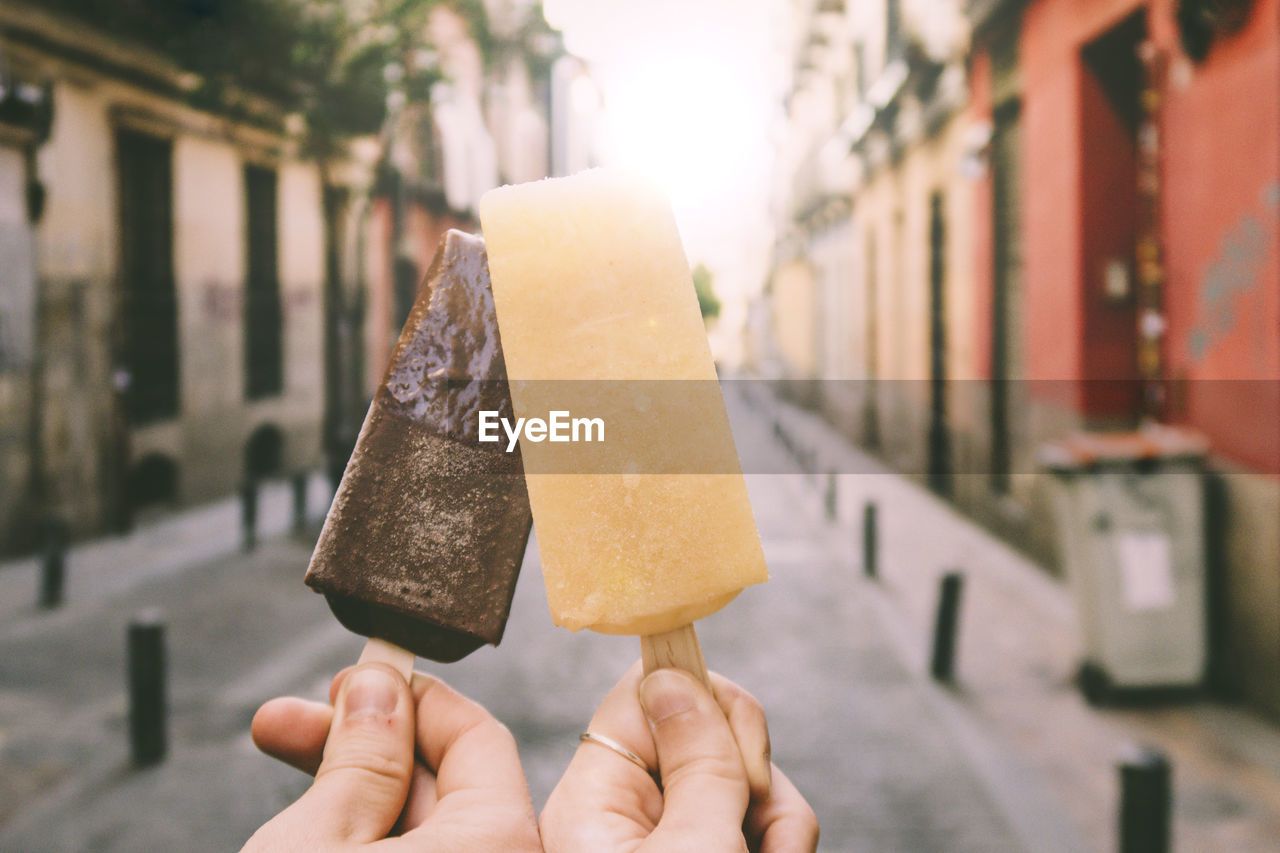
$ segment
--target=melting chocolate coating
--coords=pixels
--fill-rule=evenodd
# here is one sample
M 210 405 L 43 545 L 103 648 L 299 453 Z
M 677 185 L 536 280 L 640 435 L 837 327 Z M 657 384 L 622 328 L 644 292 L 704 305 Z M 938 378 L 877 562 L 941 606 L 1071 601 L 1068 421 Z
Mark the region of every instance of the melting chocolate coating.
M 505 626 L 532 522 L 519 452 L 507 453 L 503 444 L 480 444 L 477 439 L 478 411 L 495 410 L 510 418 L 511 407 L 482 238 L 451 230 L 445 235 L 394 350 L 383 381 L 377 391 L 318 542 L 304 581 L 325 596 L 338 621 L 354 632 L 384 639 L 422 656 L 444 662 L 456 661 L 485 643 L 498 644 Z

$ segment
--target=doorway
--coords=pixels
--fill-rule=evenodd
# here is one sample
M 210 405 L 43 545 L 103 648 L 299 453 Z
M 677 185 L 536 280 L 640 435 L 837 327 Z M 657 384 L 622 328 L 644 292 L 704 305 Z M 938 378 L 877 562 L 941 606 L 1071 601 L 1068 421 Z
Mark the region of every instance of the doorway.
M 878 271 L 877 244 L 874 231 L 868 231 L 865 237 L 865 318 L 864 339 L 865 385 L 863 401 L 863 444 L 866 449 L 875 452 L 880 450 L 880 439 L 878 393 L 879 368 Z
M 179 410 L 179 347 L 173 249 L 173 194 L 172 145 L 171 140 L 121 127 L 115 133 L 120 260 L 112 381 L 115 397 L 105 488 L 106 519 L 111 529 L 121 533 L 131 528 L 135 495 L 131 483 L 133 429 L 176 417 Z
M 128 426 L 135 427 L 174 417 L 179 412 L 177 307 L 173 260 L 172 145 L 169 140 L 121 128 L 116 135 L 119 182 L 119 213 L 121 248 L 122 372 L 116 384 L 123 387 Z
M 1022 241 L 1020 217 L 1020 144 L 1019 101 L 1013 100 L 1004 103 L 995 111 L 991 152 L 994 210 L 993 269 L 994 273 L 991 324 L 990 419 L 990 489 L 1003 496 L 1010 493 L 1014 436 L 1013 417 L 1016 400 L 1013 378 L 1020 375 L 1022 361 L 1017 332 L 1021 318 Z
M 1084 337 L 1082 407 L 1088 421 L 1096 427 L 1131 426 L 1139 410 L 1140 384 L 1137 380 L 1136 249 L 1138 229 L 1138 130 L 1143 117 L 1141 99 L 1145 73 L 1138 52 L 1146 36 L 1145 14 L 1140 10 L 1084 46 L 1081 52 L 1080 114 L 1082 195 L 1081 298 Z

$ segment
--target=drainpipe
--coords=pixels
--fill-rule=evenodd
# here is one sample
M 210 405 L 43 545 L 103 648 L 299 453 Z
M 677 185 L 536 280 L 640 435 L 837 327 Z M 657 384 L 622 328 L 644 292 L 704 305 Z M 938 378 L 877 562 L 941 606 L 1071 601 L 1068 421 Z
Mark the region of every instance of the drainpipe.
M 1160 120 L 1167 55 L 1150 39 L 1139 44 L 1138 53 L 1143 69 L 1143 86 L 1140 99 L 1141 121 L 1138 134 L 1137 211 L 1137 366 L 1141 389 L 1140 414 L 1144 422 L 1159 421 L 1164 413 L 1166 398 L 1164 360 L 1162 350 L 1167 324 L 1163 296 L 1165 274 L 1161 233 L 1161 157 Z

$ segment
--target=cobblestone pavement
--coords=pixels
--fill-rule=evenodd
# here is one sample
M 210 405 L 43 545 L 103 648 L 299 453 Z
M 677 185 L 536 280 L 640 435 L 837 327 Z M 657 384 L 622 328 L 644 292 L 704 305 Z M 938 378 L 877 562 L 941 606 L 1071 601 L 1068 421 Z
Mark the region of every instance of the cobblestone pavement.
M 1061 590 L 1017 556 L 908 482 L 886 473 L 841 478 L 838 521 L 824 521 L 820 485 L 800 474 L 770 435 L 775 418 L 825 453 L 850 453 L 809 417 L 758 398 L 752 406 L 729 393 L 740 454 L 778 458 L 748 480 L 773 579 L 698 624 L 708 664 L 754 691 L 769 711 L 775 758 L 816 807 L 827 851 L 1089 850 L 1113 847 L 1115 752 L 1137 736 L 1165 746 L 1177 765 L 1179 838 L 1188 850 L 1250 850 L 1258 839 L 1280 837 L 1275 819 L 1280 743 L 1273 729 L 1239 712 L 1208 705 L 1149 712 L 1097 712 L 1081 703 L 1068 683 L 1074 659 L 1069 607 Z M 236 508 L 231 502 L 183 514 L 123 540 L 77 549 L 69 556 L 68 605 L 52 614 L 34 611 L 35 567 L 31 561 L 0 567 L 0 851 L 230 850 L 305 788 L 306 777 L 257 754 L 248 739 L 248 721 L 261 701 L 284 692 L 323 698 L 331 673 L 354 660 L 362 644 L 333 621 L 323 601 L 301 584 L 310 542 L 287 535 L 287 490 L 281 485 L 263 496 L 263 544 L 251 554 L 239 553 Z M 635 639 L 565 632 L 550 625 L 535 550 L 530 547 L 503 646 L 482 649 L 458 664 L 427 667 L 483 703 L 512 728 L 520 744 L 535 801 L 545 801 L 597 700 L 638 655 Z M 129 767 L 125 732 L 124 631 L 131 614 L 148 605 L 165 611 L 169 647 L 170 755 L 161 766 L 139 771 Z M 962 625 L 958 689 L 942 689 L 923 676 L 923 652 L 936 575 L 944 566 L 983 565 L 968 581 Z M 883 581 L 865 581 L 856 560 L 855 515 L 872 495 L 882 504 Z M 984 618 L 994 607 L 1017 611 L 1007 619 Z

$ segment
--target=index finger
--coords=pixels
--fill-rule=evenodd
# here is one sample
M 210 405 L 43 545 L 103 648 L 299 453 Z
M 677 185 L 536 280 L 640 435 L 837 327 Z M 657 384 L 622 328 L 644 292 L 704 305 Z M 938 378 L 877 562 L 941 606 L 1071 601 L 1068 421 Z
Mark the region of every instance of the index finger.
M 417 708 L 416 744 L 420 755 L 437 775 L 437 796 L 442 800 L 451 793 L 471 789 L 517 793 L 527 800 L 527 788 L 515 741 L 509 730 L 480 705 L 464 696 L 433 676 L 415 671 L 411 685 Z
M 769 798 L 771 785 L 771 745 L 765 713 L 761 705 L 753 695 L 729 679 L 712 672 L 710 677 L 715 699 L 727 718 L 732 733 L 740 751 L 753 802 L 763 802 Z
M 268 701 L 259 708 L 251 722 L 251 736 L 256 746 L 265 753 L 313 776 L 320 765 L 324 746 L 333 718 L 333 708 L 329 705 L 293 697 L 280 697 Z
M 748 810 L 744 824 L 744 832 L 751 843 L 751 849 L 764 853 L 811 853 L 817 849 L 819 828 L 815 814 L 801 793 L 776 766 L 771 766 L 773 781 L 771 795 L 765 802 L 753 803 Z

